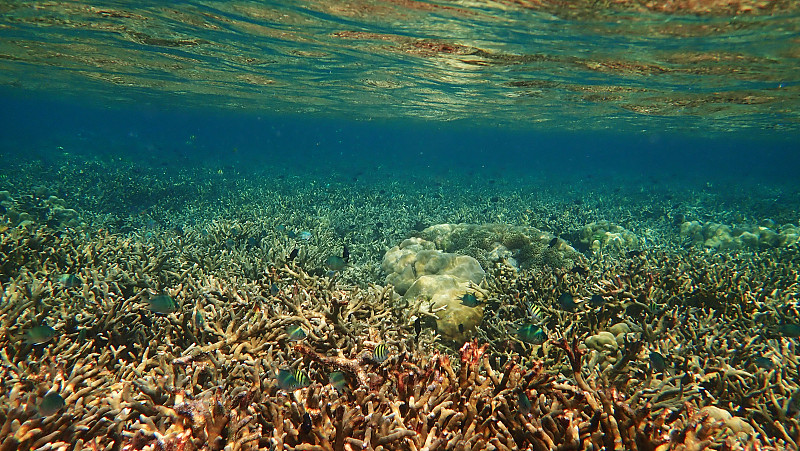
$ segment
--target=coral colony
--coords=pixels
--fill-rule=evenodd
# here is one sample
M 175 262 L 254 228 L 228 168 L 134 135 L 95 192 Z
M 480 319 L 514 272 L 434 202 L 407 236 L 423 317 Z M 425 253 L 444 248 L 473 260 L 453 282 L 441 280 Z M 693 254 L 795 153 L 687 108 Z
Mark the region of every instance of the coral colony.
M 492 224 L 439 224 L 412 231 L 384 253 L 378 283 L 352 284 L 347 277 L 368 277 L 357 240 L 345 247 L 321 226 L 308 232 L 315 238 L 289 237 L 285 227 L 266 222 L 217 222 L 168 228 L 151 235 L 82 226 L 59 199 L 15 199 L 4 192 L 6 215 L 1 237 L 3 289 L 0 307 L 2 378 L 0 450 L 403 450 L 796 449 L 800 439 L 797 341 L 799 316 L 796 299 L 798 267 L 777 262 L 798 261 L 798 250 L 788 225 L 768 237 L 774 248 L 755 254 L 711 254 L 695 247 L 673 252 L 649 248 L 632 232 L 607 221 L 575 228 L 572 236 L 557 237 L 534 228 Z M 712 233 L 708 247 L 742 246 L 768 235 L 689 223 L 679 229 L 694 241 Z

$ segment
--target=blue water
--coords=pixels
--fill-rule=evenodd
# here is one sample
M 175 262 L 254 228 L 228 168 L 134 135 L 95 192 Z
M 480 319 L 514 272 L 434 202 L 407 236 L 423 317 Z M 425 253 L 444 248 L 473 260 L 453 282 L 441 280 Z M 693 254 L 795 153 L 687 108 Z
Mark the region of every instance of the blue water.
M 6 5 L 0 30 L 1 153 L 5 162 L 40 160 L 54 168 L 65 159 L 77 158 L 113 166 L 115 161 L 130 162 L 142 168 L 206 168 L 251 180 L 283 174 L 318 180 L 387 182 L 411 177 L 441 185 L 455 180 L 480 186 L 502 181 L 503 186 L 567 187 L 580 196 L 592 196 L 592 186 L 605 184 L 643 190 L 655 187 L 696 188 L 723 194 L 732 186 L 755 197 L 775 195 L 768 187 L 790 196 L 796 189 L 800 157 L 800 83 L 795 39 L 800 17 L 792 5 L 757 7 L 744 0 L 726 8 L 711 2 L 693 11 L 640 10 L 631 2 L 607 10 L 579 2 L 567 7 L 556 2 L 483 4 L 414 2 L 303 3 L 299 2 L 185 2 L 168 7 L 148 2 L 95 4 L 22 2 Z
M 532 435 L 519 421 L 560 405 L 575 412 L 550 416 L 562 431 L 571 419 L 599 424 L 582 386 L 564 389 L 573 376 L 557 341 L 579 343 L 621 321 L 649 328 L 617 336 L 620 360 L 606 360 L 593 350 L 583 361 L 583 377 L 603 394 L 603 409 L 638 399 L 610 416 L 637 428 L 599 429 L 607 436 L 636 430 L 635 444 L 654 449 L 666 437 L 679 441 L 716 437 L 715 448 L 755 448 L 695 412 L 705 405 L 724 408 L 755 426 L 764 449 L 797 449 L 786 441 L 797 437 L 798 261 L 800 228 L 800 2 L 748 0 L 599 1 L 232 0 L 53 2 L 31 1 L 0 2 L 0 346 L 2 350 L 0 415 L 17 438 L 1 437 L 2 448 L 51 449 L 182 449 L 188 437 L 210 427 L 232 446 L 246 432 L 261 435 L 258 449 L 280 449 L 282 444 L 319 443 L 323 436 L 303 432 L 309 412 L 317 425 L 354 421 L 348 431 L 377 445 L 395 425 L 398 405 L 422 430 L 438 422 L 436 449 L 474 432 L 487 447 L 487 431 L 514 432 L 504 444 L 525 448 L 534 435 L 551 434 L 549 423 Z M 382 263 L 387 251 L 412 236 L 431 240 L 448 228 L 451 251 L 479 258 L 487 274 L 481 319 L 471 326 L 452 318 L 450 339 L 420 322 L 419 298 L 400 300 Z M 355 372 L 363 388 L 326 399 L 329 372 L 365 365 L 364 355 L 388 344 L 396 354 L 368 377 L 382 387 L 377 398 Z M 444 383 L 447 356 L 456 365 L 458 347 L 477 373 L 492 364 L 503 383 Z M 449 404 L 410 410 L 415 398 L 399 382 L 408 387 L 450 390 Z M 311 376 L 314 398 L 287 397 L 286 374 Z M 316 329 L 300 342 L 274 334 L 299 318 Z M 148 305 L 149 298 L 169 293 L 180 306 L 174 313 Z M 403 257 L 394 272 L 406 276 L 429 264 Z M 40 324 L 51 337 L 34 347 L 22 338 Z M 513 418 L 502 413 L 520 410 L 527 393 L 538 407 Z M 472 339 L 491 345 L 479 366 L 481 351 L 462 345 Z M 548 330 L 532 329 L 536 308 L 542 308 Z M 359 446 L 330 433 L 324 446 Z M 552 381 L 529 370 L 540 357 Z M 427 447 L 433 434 L 402 438 Z M 139 420 L 151 411 L 159 432 Z M 39 402 L 47 392 L 57 397 L 53 408 Z M 538 349 L 521 341 L 541 341 L 542 333 L 550 343 Z M 337 354 L 353 364 L 319 362 Z M 281 417 L 289 402 L 306 407 Z M 538 331 L 534 340 L 518 335 L 520 330 Z M 65 419 L 40 419 L 48 410 Z M 467 411 L 464 399 L 479 402 Z

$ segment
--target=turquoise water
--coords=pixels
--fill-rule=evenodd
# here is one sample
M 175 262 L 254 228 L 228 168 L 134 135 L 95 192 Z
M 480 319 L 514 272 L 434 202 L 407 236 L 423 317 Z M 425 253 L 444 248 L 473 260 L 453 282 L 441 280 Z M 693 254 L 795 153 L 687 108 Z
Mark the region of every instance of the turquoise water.
M 252 437 L 245 449 L 339 449 L 396 446 L 400 449 L 440 448 L 478 449 L 501 437 L 510 448 L 541 449 L 545 432 L 556 446 L 575 447 L 564 430 L 574 418 L 586 449 L 612 449 L 611 432 L 625 435 L 625 445 L 652 449 L 669 439 L 676 448 L 709 437 L 715 448 L 796 449 L 800 432 L 797 353 L 800 318 L 800 3 L 789 1 L 738 0 L 608 1 L 513 0 L 440 2 L 403 0 L 238 1 L 3 2 L 0 6 L 0 354 L 0 419 L 12 432 L 0 440 L 2 449 L 183 449 L 190 437 L 212 450 Z M 436 267 L 433 244 L 464 258 L 458 294 L 440 289 L 436 305 L 413 287 L 419 271 Z M 625 428 L 611 427 L 588 395 L 597 396 Z M 438 407 L 408 408 L 437 388 Z M 555 408 L 545 429 L 531 433 L 545 406 Z
M 137 106 L 221 114 L 281 115 L 365 121 L 397 121 L 459 123 L 471 128 L 499 126 L 544 131 L 606 130 L 629 133 L 684 133 L 716 136 L 732 132 L 756 133 L 761 137 L 798 132 L 798 12 L 791 2 L 761 4 L 743 0 L 725 8 L 710 0 L 694 7 L 667 13 L 630 2 L 617 2 L 615 9 L 596 2 L 458 2 L 380 1 L 336 2 L 181 2 L 167 7 L 159 2 L 120 2 L 82 3 L 16 2 L 3 5 L 0 33 L 0 83 L 17 92 L 33 93 L 117 110 Z
M 726 2 L 616 3 L 574 2 L 424 2 L 399 0 L 347 2 L 185 2 L 166 6 L 158 2 L 57 3 L 19 2 L 3 4 L 0 24 L 0 95 L 3 99 L 0 152 L 6 162 L 5 187 L 17 196 L 47 185 L 78 207 L 97 213 L 143 212 L 158 204 L 172 185 L 179 201 L 165 206 L 173 214 L 199 214 L 191 205 L 238 204 L 246 189 L 300 184 L 312 192 L 322 187 L 433 192 L 454 203 L 540 195 L 568 204 L 586 201 L 617 204 L 612 208 L 584 209 L 592 218 L 623 221 L 656 204 L 670 215 L 732 224 L 797 223 L 800 81 L 797 39 L 800 13 L 793 3 Z M 476 219 L 432 209 L 423 214 L 432 222 L 497 220 L 492 201 L 484 216 Z M 526 199 L 507 206 L 501 222 L 523 222 Z M 122 194 L 112 186 L 130 180 Z M 398 237 L 409 229 L 406 223 L 395 231 Z M 568 233 L 564 224 L 552 233 Z

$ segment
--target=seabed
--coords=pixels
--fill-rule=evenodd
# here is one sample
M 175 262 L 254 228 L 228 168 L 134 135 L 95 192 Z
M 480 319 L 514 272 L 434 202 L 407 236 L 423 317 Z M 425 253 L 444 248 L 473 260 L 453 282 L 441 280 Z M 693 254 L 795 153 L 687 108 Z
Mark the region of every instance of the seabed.
M 458 176 L 441 185 L 425 177 L 305 179 L 302 175 L 266 174 L 259 179 L 230 176 L 215 168 L 178 170 L 147 178 L 122 164 L 75 160 L 48 165 L 20 163 L 6 169 L 0 221 L 1 341 L 0 450 L 343 450 L 796 449 L 800 441 L 798 363 L 800 251 L 792 204 L 774 215 L 750 205 L 721 210 L 742 200 L 732 189 L 655 184 L 650 194 L 595 182 L 590 198 L 552 181 L 481 182 Z

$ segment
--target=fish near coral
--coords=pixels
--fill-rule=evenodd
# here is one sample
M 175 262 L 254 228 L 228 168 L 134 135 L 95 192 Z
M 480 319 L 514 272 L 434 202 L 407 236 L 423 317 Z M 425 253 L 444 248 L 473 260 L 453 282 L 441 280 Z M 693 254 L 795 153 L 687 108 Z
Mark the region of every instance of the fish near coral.
M 387 359 L 389 355 L 389 351 L 387 347 L 384 343 L 380 343 L 382 344 L 377 345 L 373 351 L 372 357 L 375 362 L 379 364 L 383 362 Z
M 334 388 L 337 392 L 341 392 L 348 387 L 348 383 L 345 374 L 342 372 L 331 372 L 329 375 L 329 382 Z
M 650 363 L 651 368 L 656 372 L 660 373 L 661 372 L 665 372 L 667 369 L 667 365 L 665 357 L 660 353 L 656 351 L 652 351 L 649 355 Z
M 286 332 L 290 341 L 300 341 L 306 337 L 306 332 L 300 325 L 294 325 L 287 327 Z
M 468 307 L 477 307 L 480 303 L 480 302 L 473 292 L 471 293 L 467 292 L 460 298 L 462 305 L 464 305 Z
M 164 315 L 176 312 L 177 310 L 177 305 L 173 298 L 165 294 L 161 294 L 150 298 L 148 302 L 150 310 L 155 313 Z
M 347 262 L 341 257 L 335 255 L 331 255 L 325 260 L 325 265 L 329 270 L 334 271 L 340 271 L 347 266 Z
M 40 326 L 35 326 L 25 331 L 25 343 L 37 345 L 46 343 L 53 339 L 56 335 L 56 331 L 51 327 L 47 325 L 38 325 Z
M 65 288 L 73 288 L 77 287 L 81 285 L 81 281 L 76 275 L 72 274 L 62 274 L 58 279 L 59 283 Z
M 596 307 L 600 307 L 604 305 L 605 301 L 603 297 L 601 295 L 597 294 L 593 294 L 589 301 L 591 306 Z
M 284 390 L 292 391 L 310 385 L 310 378 L 302 371 L 298 369 L 280 369 L 276 377 L 279 387 Z
M 41 402 L 37 405 L 37 409 L 40 415 L 45 416 L 49 416 L 55 414 L 65 406 L 65 400 L 60 394 L 56 393 L 47 393 L 43 398 Z
M 531 324 L 526 324 L 528 325 L 524 325 L 518 329 L 517 334 L 520 339 L 525 342 L 538 345 L 543 344 L 547 339 L 547 335 L 543 329 L 539 326 Z
M 531 402 L 525 391 L 520 391 L 518 397 L 518 403 L 519 409 L 523 414 L 527 414 L 531 412 L 532 406 Z
M 568 292 L 563 292 L 559 297 L 557 301 L 558 305 L 565 311 L 574 312 L 578 304 L 574 300 L 574 298 L 572 294 Z

